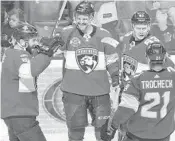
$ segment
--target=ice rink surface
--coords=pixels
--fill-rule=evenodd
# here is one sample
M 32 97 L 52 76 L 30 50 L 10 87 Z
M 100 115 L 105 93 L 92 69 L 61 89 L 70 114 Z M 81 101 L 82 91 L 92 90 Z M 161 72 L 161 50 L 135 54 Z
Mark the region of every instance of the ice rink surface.
M 38 118 L 39 121 L 42 129 L 47 139 L 47 141 L 68 141 L 67 133 L 67 129 L 65 123 L 57 121 L 54 119 L 53 119 L 47 115 L 46 114 L 45 112 L 41 111 L 40 112 L 40 116 Z M 4 120 L 0 120 L 0 141 L 9 141 L 8 136 L 8 132 L 6 126 L 3 121 Z M 93 127 L 90 126 L 86 128 L 85 138 L 84 141 L 95 141 L 94 131 Z M 51 64 L 46 71 L 49 75 L 51 70 L 53 75 L 53 69 L 50 68 L 55 68 L 53 67 L 57 66 L 57 70 L 59 65 L 59 72 L 58 70 L 56 71 L 60 73 L 55 74 L 58 76 L 56 77 L 60 77 L 61 73 L 61 66 L 62 62 L 54 61 L 53 60 Z M 175 132 L 171 135 L 171 140 L 169 141 L 175 141 Z M 115 137 L 113 140 L 113 141 L 117 141 L 117 133 Z M 175 56 L 173 56 L 172 59 L 175 60 Z M 46 74 L 42 76 L 44 77 L 48 75 Z M 45 81 L 44 79 L 41 81 Z M 43 83 L 42 85 L 44 86 Z
M 67 129 L 65 125 L 66 124 L 61 124 L 61 122 L 60 125 L 58 125 L 59 130 L 60 128 L 60 132 L 56 133 L 49 133 L 49 134 L 47 133 L 45 134 L 47 141 L 68 141 L 67 133 Z M 95 139 L 93 127 L 87 127 L 86 130 L 85 137 L 84 141 L 96 141 Z M 6 126 L 4 124 L 2 120 L 0 122 L 1 126 L 0 131 L 1 135 L 0 136 L 0 141 L 9 141 L 8 138 Z M 172 133 L 171 140 L 169 141 L 175 141 L 175 132 L 173 135 Z M 113 141 L 117 141 L 117 133 L 115 137 L 113 140 Z

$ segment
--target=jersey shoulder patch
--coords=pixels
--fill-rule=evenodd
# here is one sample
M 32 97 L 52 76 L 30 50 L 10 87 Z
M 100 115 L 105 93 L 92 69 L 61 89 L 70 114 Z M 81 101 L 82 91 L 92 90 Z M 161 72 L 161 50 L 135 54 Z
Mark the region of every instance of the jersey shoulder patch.
M 99 27 L 99 29 L 100 31 L 110 33 L 109 31 L 103 28 Z
M 148 45 L 153 43 L 154 42 L 160 42 L 160 40 L 155 36 L 149 36 L 146 40 L 145 38 L 144 44 Z
M 62 29 L 62 34 L 68 34 L 76 28 L 76 27 L 72 25 L 68 25 L 70 26 L 67 26 Z

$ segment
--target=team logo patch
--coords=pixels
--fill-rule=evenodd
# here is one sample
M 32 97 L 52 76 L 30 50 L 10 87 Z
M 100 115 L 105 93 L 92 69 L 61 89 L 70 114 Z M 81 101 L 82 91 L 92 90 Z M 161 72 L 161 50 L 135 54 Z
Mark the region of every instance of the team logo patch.
M 27 54 L 23 54 L 21 55 L 20 56 L 20 57 L 22 61 L 22 62 L 27 63 L 29 60 L 29 58 Z
M 129 75 L 134 75 L 137 69 L 138 64 L 137 60 L 136 60 L 133 58 L 129 56 L 125 55 L 123 57 L 123 68 L 125 73 Z
M 98 63 L 98 50 L 91 48 L 83 48 L 76 50 L 76 54 L 75 52 L 77 63 L 80 69 L 84 72 L 88 74 L 93 71 L 96 67 Z
M 70 40 L 70 44 L 74 47 L 78 47 L 81 43 L 80 39 L 76 37 L 74 37 Z

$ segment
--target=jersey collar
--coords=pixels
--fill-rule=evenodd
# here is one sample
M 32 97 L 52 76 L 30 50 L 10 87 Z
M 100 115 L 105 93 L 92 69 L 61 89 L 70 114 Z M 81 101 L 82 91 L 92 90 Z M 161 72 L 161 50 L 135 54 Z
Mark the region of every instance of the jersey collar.
M 96 32 L 97 27 L 93 25 L 92 24 L 93 30 L 91 34 L 89 34 L 91 38 L 93 37 Z M 79 34 L 83 37 L 85 34 L 78 28 L 77 28 L 79 32 Z

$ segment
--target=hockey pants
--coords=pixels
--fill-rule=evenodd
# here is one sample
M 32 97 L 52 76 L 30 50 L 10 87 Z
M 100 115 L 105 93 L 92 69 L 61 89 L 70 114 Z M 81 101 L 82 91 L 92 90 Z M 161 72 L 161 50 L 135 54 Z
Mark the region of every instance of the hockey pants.
M 92 121 L 91 125 L 95 127 L 95 134 L 97 141 L 102 141 L 100 137 L 100 129 L 101 127 L 109 117 L 111 109 L 110 102 L 110 98 L 109 94 L 107 94 L 99 96 L 88 96 L 78 95 L 71 93 L 63 92 L 63 98 L 64 108 L 66 116 L 66 121 L 68 129 L 68 131 L 69 141 L 81 141 L 84 139 L 85 127 L 88 126 L 88 112 L 87 112 L 88 110 L 91 116 L 92 120 Z
M 46 141 L 46 139 L 41 130 L 39 123 L 36 119 L 36 117 L 30 116 L 26 117 L 9 117 L 4 119 L 4 121 L 8 128 L 9 138 L 10 141 Z

